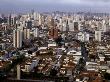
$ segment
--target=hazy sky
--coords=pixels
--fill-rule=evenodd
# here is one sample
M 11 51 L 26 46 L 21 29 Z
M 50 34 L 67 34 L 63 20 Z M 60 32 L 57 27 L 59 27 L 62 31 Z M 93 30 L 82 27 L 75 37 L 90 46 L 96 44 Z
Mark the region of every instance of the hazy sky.
M 109 12 L 110 10 L 110 0 L 0 0 L 0 12 L 19 12 L 23 11 L 27 12 L 25 11 L 30 11 L 31 9 L 35 9 L 37 11 L 53 11 L 57 10 L 66 11 L 74 11 L 78 10 L 81 11 L 79 10 L 86 11 L 93 11 L 91 10 L 95 11 L 104 12 Z

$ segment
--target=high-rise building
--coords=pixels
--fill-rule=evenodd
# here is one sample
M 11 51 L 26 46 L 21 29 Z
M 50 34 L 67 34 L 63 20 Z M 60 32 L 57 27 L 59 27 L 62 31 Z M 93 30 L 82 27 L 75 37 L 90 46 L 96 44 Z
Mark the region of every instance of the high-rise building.
M 109 21 L 105 20 L 103 20 L 102 23 L 103 32 L 107 32 L 109 29 Z
M 85 41 L 89 41 L 90 39 L 90 34 L 86 33 L 85 34 Z
M 74 31 L 74 22 L 72 18 L 68 18 L 68 21 L 69 31 Z
M 95 31 L 95 40 L 100 42 L 101 40 L 101 31 Z
M 46 22 L 49 28 L 53 27 L 54 25 L 54 19 L 50 16 L 49 15 L 46 19 L 47 21 Z
M 8 21 L 7 22 L 10 27 L 11 25 L 11 13 L 8 17 Z
M 51 28 L 49 31 L 49 38 L 53 38 L 54 39 L 58 38 L 58 29 L 56 28 Z
M 30 29 L 24 29 L 23 32 L 24 39 L 30 39 Z
M 37 22 L 38 26 L 41 25 L 41 14 L 34 12 L 33 15 L 35 21 Z
M 56 28 L 54 28 L 54 39 L 57 39 L 58 37 L 58 29 Z
M 11 19 L 11 24 L 14 25 L 16 24 L 16 19 L 17 21 L 16 17 L 13 16 Z
M 33 28 L 32 27 L 32 21 L 27 21 L 26 23 L 26 27 L 29 29 Z
M 90 35 L 88 33 L 84 32 L 79 32 L 77 35 L 77 39 L 83 42 L 88 41 L 89 41 Z
M 60 28 L 60 31 L 66 31 L 66 23 L 63 23 L 62 26 L 58 27 Z
M 23 47 L 22 46 L 22 31 L 18 29 L 14 29 L 16 30 L 13 30 L 13 46 L 17 48 Z
M 39 37 L 39 30 L 40 29 L 36 28 L 34 30 L 34 37 Z
M 78 22 L 74 22 L 74 31 L 79 31 L 79 23 Z

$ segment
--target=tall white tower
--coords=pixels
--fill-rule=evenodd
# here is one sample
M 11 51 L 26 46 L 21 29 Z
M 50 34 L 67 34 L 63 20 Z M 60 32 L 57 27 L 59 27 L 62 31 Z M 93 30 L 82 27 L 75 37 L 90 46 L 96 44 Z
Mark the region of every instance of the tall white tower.
M 69 31 L 74 31 L 74 22 L 72 18 L 68 18 L 68 21 Z
M 22 47 L 22 31 L 18 29 L 14 30 L 13 31 L 13 47 L 19 48 Z
M 34 33 L 34 37 L 39 37 L 39 29 L 37 28 L 35 28 Z
M 97 41 L 101 41 L 101 31 L 95 31 L 95 40 Z
M 23 33 L 24 39 L 30 39 L 30 29 L 24 29 Z

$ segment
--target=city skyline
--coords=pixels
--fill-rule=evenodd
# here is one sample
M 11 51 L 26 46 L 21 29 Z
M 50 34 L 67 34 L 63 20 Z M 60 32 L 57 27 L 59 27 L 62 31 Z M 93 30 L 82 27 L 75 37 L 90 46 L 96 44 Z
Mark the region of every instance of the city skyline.
M 110 4 L 110 0 L 0 0 L 0 82 L 109 82 L 110 80 Z
M 100 12 L 105 12 L 109 13 L 110 9 L 109 3 L 110 5 L 110 0 L 47 0 L 43 1 L 37 0 L 1 0 L 0 3 L 0 12 L 5 13 L 13 13 L 14 11 L 14 13 L 18 12 L 16 13 L 21 12 L 28 12 L 33 9 L 36 11 L 44 12 L 45 11 L 58 11 L 56 10 L 61 11 L 85 11 Z

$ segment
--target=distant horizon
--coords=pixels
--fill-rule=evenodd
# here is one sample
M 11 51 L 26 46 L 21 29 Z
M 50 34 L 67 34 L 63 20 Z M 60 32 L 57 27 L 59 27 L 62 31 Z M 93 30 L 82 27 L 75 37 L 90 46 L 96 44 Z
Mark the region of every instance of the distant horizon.
M 104 12 L 98 11 L 86 10 L 87 11 L 81 10 L 75 10 L 69 11 L 63 10 L 65 11 L 61 10 L 53 10 L 54 11 L 50 10 L 51 11 L 47 10 L 48 11 L 45 10 L 41 11 L 43 10 L 39 11 L 34 9 L 30 9 L 30 10 L 19 11 L 15 11 L 1 12 L 0 10 L 0 14 L 8 15 L 11 14 L 24 14 L 31 13 L 32 10 L 34 10 L 34 12 L 39 13 L 50 13 L 57 12 L 58 11 L 58 12 L 71 13 L 80 13 L 78 12 L 87 13 L 104 13 L 102 14 L 106 13 L 104 14 L 110 14 L 110 12 Z

